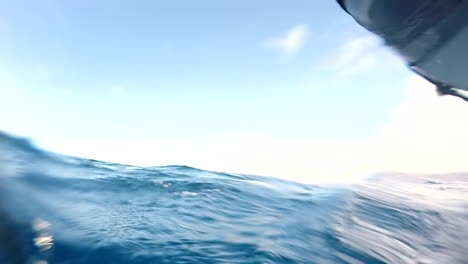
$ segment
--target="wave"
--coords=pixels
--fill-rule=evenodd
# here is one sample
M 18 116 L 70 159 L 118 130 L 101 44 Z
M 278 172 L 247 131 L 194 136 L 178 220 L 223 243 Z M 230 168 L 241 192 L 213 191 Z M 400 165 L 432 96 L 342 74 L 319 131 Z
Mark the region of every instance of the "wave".
M 468 233 L 464 227 L 468 226 L 468 174 L 432 175 L 378 174 L 361 183 L 352 185 L 307 185 L 265 177 L 214 172 L 185 166 L 140 167 L 65 156 L 40 150 L 27 140 L 0 133 L 0 263 L 92 263 L 466 263 L 464 253 L 468 248 Z

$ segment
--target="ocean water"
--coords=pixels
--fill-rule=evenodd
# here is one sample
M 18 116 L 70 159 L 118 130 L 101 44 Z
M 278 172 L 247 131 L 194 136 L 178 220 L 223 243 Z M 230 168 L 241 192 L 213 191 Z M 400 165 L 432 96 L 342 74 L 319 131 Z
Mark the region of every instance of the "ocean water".
M 0 134 L 0 263 L 100 263 L 379 263 L 468 263 L 468 174 L 432 175 L 377 174 L 362 182 L 346 185 L 307 185 L 264 177 L 213 172 L 184 166 L 138 167 L 64 156 L 38 149 L 25 139 Z

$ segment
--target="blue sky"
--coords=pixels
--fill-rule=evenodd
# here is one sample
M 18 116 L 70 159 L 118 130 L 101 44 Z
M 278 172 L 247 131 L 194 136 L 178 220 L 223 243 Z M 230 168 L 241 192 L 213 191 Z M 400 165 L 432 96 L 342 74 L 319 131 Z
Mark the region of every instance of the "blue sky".
M 406 100 L 405 86 L 411 74 L 390 51 L 381 45 L 380 41 L 362 29 L 333 1 L 86 1 L 31 1 L 20 0 L 0 2 L 0 129 L 31 138 L 43 147 L 62 153 L 128 163 L 150 165 L 181 164 L 220 170 L 288 177 L 269 168 L 275 160 L 284 160 L 281 156 L 265 160 L 266 152 L 283 152 L 275 146 L 297 144 L 293 157 L 303 155 L 304 164 L 310 154 L 301 154 L 299 142 L 317 142 L 329 150 L 328 144 L 354 144 L 372 137 L 392 120 L 395 109 Z M 250 152 L 257 153 L 242 163 L 231 160 L 241 160 Z M 297 166 L 293 162 L 282 167 L 285 172 Z M 214 155 L 222 149 L 237 155 Z M 308 166 L 298 174 L 304 175 L 313 174 Z M 229 149 L 239 147 L 238 152 Z

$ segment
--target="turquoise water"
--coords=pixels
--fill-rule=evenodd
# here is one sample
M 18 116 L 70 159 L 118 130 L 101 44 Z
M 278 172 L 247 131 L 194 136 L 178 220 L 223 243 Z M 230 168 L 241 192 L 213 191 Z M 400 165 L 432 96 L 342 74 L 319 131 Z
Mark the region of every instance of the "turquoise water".
M 307 185 L 263 177 L 213 172 L 184 166 L 138 167 L 58 155 L 38 149 L 26 140 L 0 133 L 0 263 L 94 263 L 368 263 L 467 263 L 465 253 L 468 249 L 468 180 L 468 174 L 430 175 L 378 174 L 358 184 L 334 186 L 326 185 Z

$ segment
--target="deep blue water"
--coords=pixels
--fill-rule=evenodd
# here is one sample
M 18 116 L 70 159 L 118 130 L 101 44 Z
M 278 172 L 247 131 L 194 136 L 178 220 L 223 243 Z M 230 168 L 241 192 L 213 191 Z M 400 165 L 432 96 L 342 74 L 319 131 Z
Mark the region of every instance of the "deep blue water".
M 0 263 L 104 263 L 377 263 L 468 263 L 468 174 L 430 175 L 378 174 L 360 183 L 338 186 L 301 184 L 263 177 L 212 172 L 184 166 L 137 167 L 63 156 L 40 150 L 27 141 L 0 133 Z

